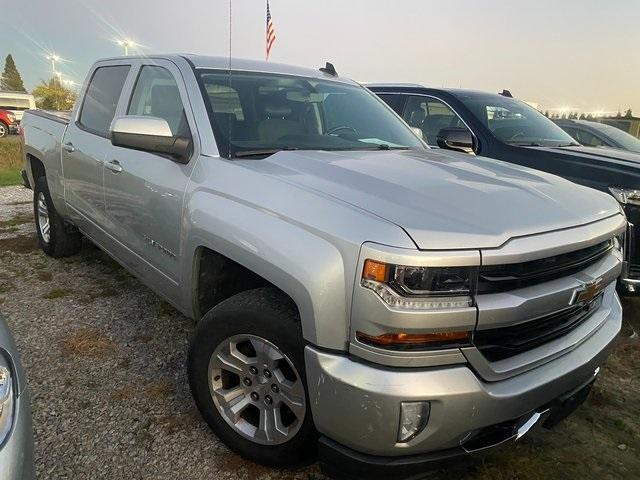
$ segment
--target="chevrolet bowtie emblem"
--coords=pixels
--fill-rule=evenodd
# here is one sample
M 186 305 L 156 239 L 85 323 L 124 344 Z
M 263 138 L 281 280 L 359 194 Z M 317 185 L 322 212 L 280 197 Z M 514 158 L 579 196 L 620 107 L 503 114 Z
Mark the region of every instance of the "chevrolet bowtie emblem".
M 581 287 L 575 290 L 569 305 L 582 304 L 587 304 L 599 295 L 603 290 L 602 278 L 599 278 L 591 282 L 586 283 Z

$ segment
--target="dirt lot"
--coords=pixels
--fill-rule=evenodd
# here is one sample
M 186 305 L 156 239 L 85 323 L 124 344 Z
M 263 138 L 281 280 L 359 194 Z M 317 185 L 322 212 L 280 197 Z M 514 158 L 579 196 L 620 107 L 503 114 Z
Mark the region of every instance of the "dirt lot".
M 43 255 L 36 245 L 30 202 L 31 192 L 20 187 L 0 188 L 0 311 L 7 316 L 27 369 L 33 407 L 38 478 L 45 479 L 247 479 L 290 478 L 309 480 L 323 478 L 315 464 L 298 471 L 274 471 L 246 462 L 229 451 L 201 421 L 189 394 L 184 367 L 187 347 L 193 325 L 88 242 L 79 255 L 65 260 L 53 260 Z M 473 466 L 447 472 L 433 471 L 430 478 L 499 479 L 640 479 L 640 340 L 634 332 L 640 332 L 640 301 L 625 301 L 625 329 L 588 402 L 556 430 L 535 432 L 516 445 L 499 450 Z

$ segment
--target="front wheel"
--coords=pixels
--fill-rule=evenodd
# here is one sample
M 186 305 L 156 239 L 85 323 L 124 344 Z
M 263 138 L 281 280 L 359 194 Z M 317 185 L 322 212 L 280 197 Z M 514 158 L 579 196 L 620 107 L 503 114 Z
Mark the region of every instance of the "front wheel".
M 308 401 L 304 362 L 304 347 L 297 309 L 291 300 L 276 289 L 262 288 L 240 293 L 226 300 L 208 312 L 198 325 L 189 351 L 188 370 L 190 387 L 199 410 L 216 435 L 238 454 L 255 462 L 271 466 L 288 466 L 298 464 L 312 457 L 317 439 Z
M 8 135 L 9 133 L 9 128 L 7 124 L 1 121 L 0 122 L 0 138 L 2 138 Z

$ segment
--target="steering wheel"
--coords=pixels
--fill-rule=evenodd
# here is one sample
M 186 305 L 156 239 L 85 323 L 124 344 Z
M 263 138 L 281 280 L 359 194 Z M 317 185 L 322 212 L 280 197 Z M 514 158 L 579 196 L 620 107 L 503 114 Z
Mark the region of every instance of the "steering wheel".
M 346 125 L 341 125 L 332 128 L 326 131 L 326 135 L 330 135 L 342 130 L 347 130 L 351 131 L 356 134 L 359 132 L 354 128 Z

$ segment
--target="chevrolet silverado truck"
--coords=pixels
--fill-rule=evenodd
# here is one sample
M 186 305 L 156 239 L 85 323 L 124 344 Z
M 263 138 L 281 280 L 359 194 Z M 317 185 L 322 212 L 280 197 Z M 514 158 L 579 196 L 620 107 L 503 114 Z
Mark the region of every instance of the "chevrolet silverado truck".
M 93 66 L 70 119 L 32 110 L 24 115 L 25 170 L 34 192 L 34 212 L 39 242 L 45 253 L 56 258 L 77 253 L 83 235 L 105 251 L 197 324 L 186 362 L 192 395 L 204 419 L 228 446 L 248 459 L 271 466 L 296 465 L 318 455 L 325 472 L 348 477 L 381 475 L 396 478 L 419 474 L 434 461 L 469 455 L 520 437 L 537 424 L 553 425 L 577 407 L 586 396 L 621 326 L 621 307 L 614 287 L 622 265 L 621 244 L 627 221 L 613 197 L 548 174 L 499 161 L 430 148 L 383 102 L 357 83 L 339 76 L 331 65 L 315 70 L 262 62 L 190 55 L 102 59 Z

